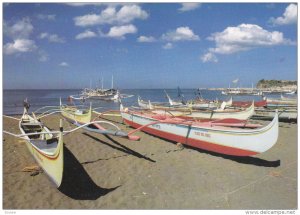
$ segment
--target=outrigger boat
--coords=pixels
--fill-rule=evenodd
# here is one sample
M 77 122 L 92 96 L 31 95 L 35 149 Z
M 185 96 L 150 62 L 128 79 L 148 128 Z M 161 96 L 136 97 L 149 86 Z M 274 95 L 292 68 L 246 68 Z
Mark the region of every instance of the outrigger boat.
M 111 134 L 117 136 L 126 137 L 132 140 L 139 140 L 139 137 L 132 135 L 128 135 L 127 133 L 120 131 L 120 129 L 112 123 L 105 121 L 87 121 L 85 117 L 80 118 L 76 117 L 72 118 L 77 126 L 77 127 L 73 129 L 68 131 L 64 131 L 62 125 L 62 120 L 60 120 L 60 127 L 59 131 L 52 131 L 43 124 L 40 120 L 42 118 L 58 112 L 55 108 L 53 113 L 48 113 L 48 111 L 37 116 L 32 111 L 32 116 L 28 115 L 29 104 L 26 99 L 24 102 L 24 111 L 22 116 L 20 119 L 13 117 L 4 115 L 4 117 L 10 118 L 19 121 L 19 128 L 22 134 L 16 134 L 6 131 L 2 131 L 6 134 L 25 140 L 30 153 L 31 153 L 39 165 L 46 173 L 58 188 L 61 184 L 63 179 L 64 163 L 63 136 L 71 133 L 79 129 L 87 127 L 87 130 L 103 134 Z M 117 131 L 108 130 L 104 129 L 102 130 L 96 127 L 97 125 L 101 127 L 100 124 L 108 124 L 117 128 Z M 75 121 L 79 119 L 81 122 Z M 69 110 L 71 113 L 71 108 Z
M 190 111 L 191 109 L 195 110 L 206 109 L 215 109 L 219 106 L 222 106 L 223 108 L 231 106 L 232 102 L 232 97 L 227 101 L 225 101 L 221 103 L 211 101 L 207 101 L 193 100 L 189 101 L 185 104 L 178 102 L 173 101 L 169 96 L 166 92 L 166 94 L 168 99 L 168 103 L 152 102 L 150 100 L 146 101 L 142 100 L 140 96 L 138 96 L 138 106 L 144 109 L 161 109 L 180 108 L 181 110 Z
M 74 106 L 71 106 L 63 105 L 60 98 L 60 111 L 62 116 L 68 120 L 68 121 L 77 126 L 81 126 L 84 124 L 90 124 L 87 126 L 83 127 L 83 129 L 93 132 L 99 133 L 102 134 L 106 134 L 127 138 L 136 141 L 140 139 L 140 137 L 131 135 L 128 135 L 128 133 L 122 131 L 119 127 L 112 123 L 107 121 L 101 121 L 101 124 L 105 124 L 111 126 L 115 128 L 115 130 L 107 129 L 102 126 L 98 123 L 91 123 L 92 121 L 92 107 L 91 103 L 89 109 L 87 109 L 81 110 Z
M 187 118 L 200 119 L 221 119 L 232 118 L 242 120 L 246 120 L 250 118 L 254 113 L 254 103 L 251 103 L 253 104 L 249 107 L 242 110 L 229 109 L 225 109 L 225 110 L 222 108 L 214 110 L 193 110 L 189 109 L 171 108 L 157 108 L 150 111 L 157 114 L 161 114 L 173 116 L 183 116 Z
M 297 101 L 297 97 L 286 97 L 281 94 L 281 100 L 288 101 Z
M 28 114 L 29 105 L 28 105 L 27 100 L 24 104 L 24 111 L 22 116 L 19 120 L 19 128 L 22 133 L 18 135 L 5 131 L 3 132 L 25 140 L 27 148 L 34 158 L 39 165 L 54 183 L 58 188 L 61 184 L 63 175 L 64 167 L 64 161 L 63 138 L 63 133 L 62 120 L 60 120 L 60 130 L 52 132 L 41 122 L 36 118 L 33 113 L 33 117 Z
M 248 107 L 253 103 L 250 101 L 233 101 L 231 106 L 234 107 Z M 260 101 L 255 101 L 254 104 L 255 108 L 258 107 L 262 107 L 267 106 L 267 102 L 266 100 L 262 100 Z
M 278 134 L 278 114 L 276 113 L 274 118 L 271 123 L 264 127 L 261 127 L 256 124 L 248 124 L 247 122 L 233 119 L 206 121 L 203 122 L 190 119 L 185 119 L 177 117 L 173 117 L 162 114 L 156 114 L 147 112 L 130 110 L 126 108 L 121 104 L 120 109 L 122 117 L 125 123 L 137 129 L 131 132 L 131 134 L 139 130 L 165 139 L 205 150 L 228 155 L 241 156 L 252 156 L 266 151 L 272 147 L 277 142 Z
M 296 99 L 288 100 L 276 99 L 266 98 L 267 104 L 267 106 L 297 106 L 297 101 Z
M 278 115 L 279 121 L 297 121 L 297 117 L 298 113 L 297 109 L 285 108 L 281 109 L 278 109 Z M 255 110 L 255 114 L 251 117 L 254 119 L 270 120 L 274 118 L 277 108 L 276 110 L 268 108 L 256 108 Z
M 187 102 L 187 106 L 195 110 L 200 109 L 215 109 L 219 107 L 222 107 L 224 109 L 226 107 L 230 107 L 232 104 L 232 97 L 227 101 L 217 101 L 219 100 L 212 101 L 201 99 L 191 100 Z

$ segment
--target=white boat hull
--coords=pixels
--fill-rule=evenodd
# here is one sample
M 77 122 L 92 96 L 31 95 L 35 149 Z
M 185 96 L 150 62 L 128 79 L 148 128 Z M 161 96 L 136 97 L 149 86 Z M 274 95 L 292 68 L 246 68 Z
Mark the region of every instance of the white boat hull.
M 26 141 L 26 145 L 29 151 L 33 156 L 36 161 L 39 165 L 46 173 L 49 177 L 55 184 L 58 188 L 61 184 L 63 176 L 64 162 L 63 137 L 62 133 L 60 133 L 57 140 L 59 142 L 49 144 L 49 147 L 45 146 L 44 148 L 40 147 L 37 147 L 33 142 L 28 136 L 25 136 Z M 19 127 L 22 134 L 26 134 L 21 125 L 21 121 L 20 120 Z M 28 117 L 31 122 L 37 122 L 38 124 L 38 121 L 29 116 Z M 47 139 L 52 139 L 54 135 L 50 134 L 46 134 L 48 135 Z M 44 127 L 43 131 L 48 132 L 50 132 L 48 128 Z M 52 144 L 53 146 L 50 145 Z
M 124 110 L 121 114 L 125 123 L 135 128 L 147 125 L 150 123 L 157 122 L 157 124 L 150 125 L 142 128 L 141 130 L 151 134 L 157 136 L 173 141 L 192 146 L 198 148 L 219 153 L 237 156 L 250 156 L 264 152 L 271 148 L 276 143 L 278 136 L 278 119 L 277 114 L 271 123 L 265 127 L 253 130 L 235 129 L 223 127 L 205 126 L 196 126 L 184 124 L 178 124 L 161 122 L 152 118 L 139 114 L 135 114 Z

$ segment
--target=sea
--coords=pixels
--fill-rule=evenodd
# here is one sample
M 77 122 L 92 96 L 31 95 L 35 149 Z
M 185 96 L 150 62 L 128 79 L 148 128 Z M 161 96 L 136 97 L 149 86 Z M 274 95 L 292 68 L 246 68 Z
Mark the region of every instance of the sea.
M 35 112 L 40 108 L 46 106 L 52 106 L 54 108 L 59 106 L 59 99 L 61 98 L 63 104 L 70 104 L 69 95 L 79 95 L 82 89 L 66 89 L 62 90 L 53 89 L 19 90 L 3 90 L 3 115 L 17 115 L 23 113 L 23 102 L 26 97 L 30 105 L 30 111 Z M 131 106 L 138 107 L 137 100 L 138 96 L 139 96 L 146 101 L 150 100 L 152 102 L 167 102 L 167 99 L 163 89 L 122 89 L 124 90 L 119 90 L 121 94 L 126 95 L 131 97 L 121 99 L 124 106 Z M 196 99 L 195 98 L 200 95 L 205 99 L 212 100 L 226 100 L 230 99 L 230 96 L 222 95 L 221 91 L 217 90 L 208 90 L 184 89 L 180 89 L 182 95 L 183 95 L 184 100 Z M 79 100 L 73 100 L 72 105 L 85 106 L 89 106 L 91 102 L 93 108 L 97 108 L 98 113 L 109 110 L 119 110 L 119 103 L 115 101 L 89 100 L 87 99 L 84 103 Z M 249 101 L 256 100 L 254 101 L 262 100 L 262 96 L 233 96 L 233 101 Z M 166 91 L 173 100 L 179 100 L 178 93 L 178 89 L 166 89 Z M 280 95 L 266 95 L 269 97 L 280 97 Z M 36 112 L 43 112 L 43 110 Z

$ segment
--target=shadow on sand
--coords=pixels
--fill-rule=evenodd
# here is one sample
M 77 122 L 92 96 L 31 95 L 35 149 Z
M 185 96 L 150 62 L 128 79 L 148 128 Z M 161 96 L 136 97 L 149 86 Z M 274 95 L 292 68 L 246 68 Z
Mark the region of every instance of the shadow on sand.
M 121 144 L 117 141 L 113 139 L 109 136 L 108 135 L 104 135 L 105 137 L 115 144 L 115 145 L 113 145 L 109 143 L 99 139 L 87 133 L 83 132 L 83 134 L 91 138 L 96 141 L 108 146 L 112 148 L 130 155 L 132 155 L 138 158 L 144 159 L 151 162 L 156 162 L 156 161 L 141 154 Z M 116 144 L 118 146 L 115 146 Z
M 280 160 L 272 161 L 265 160 L 260 158 L 247 156 L 246 157 L 227 155 L 221 154 L 214 152 L 204 150 L 196 148 L 190 146 L 184 145 L 185 148 L 189 148 L 195 150 L 199 152 L 208 154 L 213 156 L 220 157 L 234 161 L 239 163 L 253 165 L 257 166 L 270 167 L 276 167 L 280 166 Z
M 114 190 L 118 188 L 119 186 L 112 188 L 106 189 L 108 188 L 102 188 L 95 184 L 83 167 L 80 163 L 75 157 L 69 150 L 69 149 L 64 146 L 64 168 L 62 184 L 58 189 L 67 196 L 73 199 L 78 200 L 95 200 L 102 196 L 103 196 Z

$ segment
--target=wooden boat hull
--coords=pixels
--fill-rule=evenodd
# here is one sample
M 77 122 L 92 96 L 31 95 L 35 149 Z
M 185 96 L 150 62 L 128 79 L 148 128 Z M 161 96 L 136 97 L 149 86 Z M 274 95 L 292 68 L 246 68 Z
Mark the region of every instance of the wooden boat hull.
M 26 140 L 26 145 L 29 151 L 39 165 L 54 183 L 58 187 L 60 186 L 62 181 L 64 168 L 64 158 L 63 141 L 63 137 L 62 133 L 60 133 L 57 139 L 57 145 L 56 143 L 52 143 L 48 145 L 40 144 L 35 143 L 34 140 L 31 139 L 27 136 L 25 136 Z M 20 122 L 19 126 L 22 134 L 26 134 L 24 130 L 23 130 L 21 126 L 21 122 Z M 48 132 L 50 132 L 48 128 L 44 127 L 43 131 Z M 49 135 L 48 140 L 51 141 L 53 135 Z M 32 121 L 34 119 L 30 117 Z
M 252 103 L 253 102 L 241 101 L 233 101 L 232 104 L 233 107 L 247 107 L 251 105 Z M 267 104 L 266 100 L 261 100 L 263 101 L 258 101 L 254 102 L 254 106 L 257 107 L 263 107 L 267 105 Z
M 192 146 L 196 148 L 228 155 L 241 156 L 252 156 L 266 151 L 272 147 L 276 143 L 278 136 L 278 117 L 276 116 L 268 126 L 259 129 L 251 130 L 246 130 L 226 129 L 223 127 L 208 127 L 194 126 L 183 124 L 177 124 L 160 122 L 157 120 L 139 114 L 123 111 L 121 114 L 125 123 L 135 128 L 139 128 L 145 125 L 141 130 L 147 133 L 169 140 Z M 157 122 L 156 124 L 145 126 L 153 122 Z
M 270 99 L 268 98 L 266 99 L 267 101 L 268 106 L 269 104 L 276 105 L 297 105 L 297 100 L 286 100 L 274 99 Z
M 91 122 L 92 112 L 92 111 L 91 104 L 89 109 L 87 112 L 83 112 L 75 108 L 69 107 L 62 105 L 61 100 L 60 101 L 60 105 L 61 115 L 73 123 L 76 122 L 76 123 L 85 124 Z

